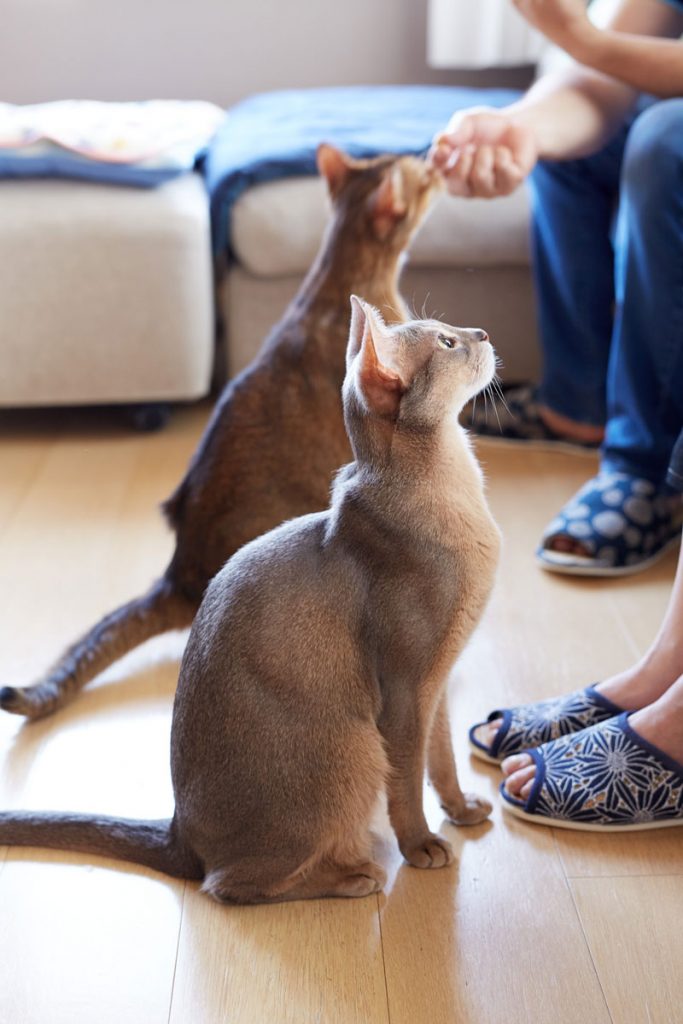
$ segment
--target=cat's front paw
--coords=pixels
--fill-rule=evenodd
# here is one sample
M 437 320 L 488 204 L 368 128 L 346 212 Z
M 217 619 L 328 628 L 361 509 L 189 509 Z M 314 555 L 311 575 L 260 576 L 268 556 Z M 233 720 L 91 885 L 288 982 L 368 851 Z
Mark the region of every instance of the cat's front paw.
M 416 867 L 427 869 L 444 867 L 452 862 L 454 858 L 453 850 L 448 842 L 436 834 L 428 833 L 416 842 L 411 842 L 407 844 L 400 844 L 401 851 L 407 862 Z
M 458 825 L 476 825 L 486 820 L 490 815 L 494 806 L 487 800 L 472 793 L 465 793 L 462 801 L 442 803 L 442 808 L 452 823 Z

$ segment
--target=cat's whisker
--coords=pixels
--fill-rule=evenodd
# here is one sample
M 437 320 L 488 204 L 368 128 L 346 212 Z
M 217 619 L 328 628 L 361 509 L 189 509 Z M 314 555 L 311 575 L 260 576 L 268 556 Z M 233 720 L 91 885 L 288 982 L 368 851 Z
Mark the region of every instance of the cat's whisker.
M 496 375 L 493 379 L 492 383 L 495 387 L 498 395 L 503 406 L 508 414 L 511 415 L 510 409 L 507 403 L 500 378 Z
M 492 389 L 491 398 L 491 402 L 497 421 L 498 425 L 501 435 L 503 434 L 503 430 L 498 411 L 496 400 L 496 390 L 494 390 L 496 382 L 494 377 L 494 379 L 491 383 Z

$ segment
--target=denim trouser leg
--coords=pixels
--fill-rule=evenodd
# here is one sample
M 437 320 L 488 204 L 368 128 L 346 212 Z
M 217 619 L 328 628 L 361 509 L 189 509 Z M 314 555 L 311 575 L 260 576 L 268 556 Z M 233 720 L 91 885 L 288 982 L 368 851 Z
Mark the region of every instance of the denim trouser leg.
M 544 358 L 541 399 L 551 408 L 575 420 L 592 424 L 606 423 L 603 466 L 662 482 L 672 449 L 683 424 L 683 99 L 655 102 L 628 123 L 603 151 L 582 160 L 540 164 L 532 176 L 534 266 Z M 618 199 L 619 204 L 614 258 L 609 232 Z
M 613 325 L 614 281 L 614 260 L 610 233 L 617 202 L 621 164 L 629 125 L 604 149 L 591 157 L 572 161 L 539 163 L 530 180 L 533 215 L 532 239 L 533 267 L 543 354 L 543 372 L 540 390 L 540 399 L 554 410 L 576 421 L 601 426 L 606 420 L 606 379 Z
M 616 240 L 616 316 L 608 374 L 608 418 L 603 455 L 604 466 L 640 475 L 659 483 L 665 478 L 671 452 L 683 425 L 683 98 L 657 102 L 636 119 L 629 134 L 623 160 Z

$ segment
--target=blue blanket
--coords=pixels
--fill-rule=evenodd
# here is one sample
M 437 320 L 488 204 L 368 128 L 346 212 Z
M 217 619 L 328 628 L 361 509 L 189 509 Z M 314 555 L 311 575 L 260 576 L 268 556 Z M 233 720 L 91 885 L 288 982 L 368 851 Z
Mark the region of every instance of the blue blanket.
M 445 125 L 454 111 L 477 105 L 502 106 L 517 99 L 519 94 L 510 90 L 489 90 L 426 86 L 370 86 L 282 91 L 253 96 L 231 109 L 209 148 L 204 168 L 210 198 L 215 252 L 220 253 L 229 249 L 231 207 L 240 195 L 252 185 L 280 178 L 316 173 L 315 154 L 318 144 L 323 141 L 331 142 L 355 157 L 368 157 L 386 153 L 421 153 L 426 151 L 434 134 Z

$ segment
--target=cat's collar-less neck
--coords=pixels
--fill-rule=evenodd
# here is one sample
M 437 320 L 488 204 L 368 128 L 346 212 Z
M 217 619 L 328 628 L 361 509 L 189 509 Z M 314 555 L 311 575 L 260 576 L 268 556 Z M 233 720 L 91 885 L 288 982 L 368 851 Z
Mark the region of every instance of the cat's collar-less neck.
M 346 310 L 350 294 L 361 294 L 365 300 L 375 305 L 383 304 L 388 296 L 392 301 L 398 297 L 398 279 L 403 259 L 403 248 L 384 243 L 377 239 L 349 239 L 346 245 L 341 235 L 343 226 L 335 220 L 329 225 L 324 245 L 312 266 L 301 288 L 300 295 L 305 295 L 313 305 L 318 299 L 329 306 L 331 297 L 338 296 L 340 303 Z

